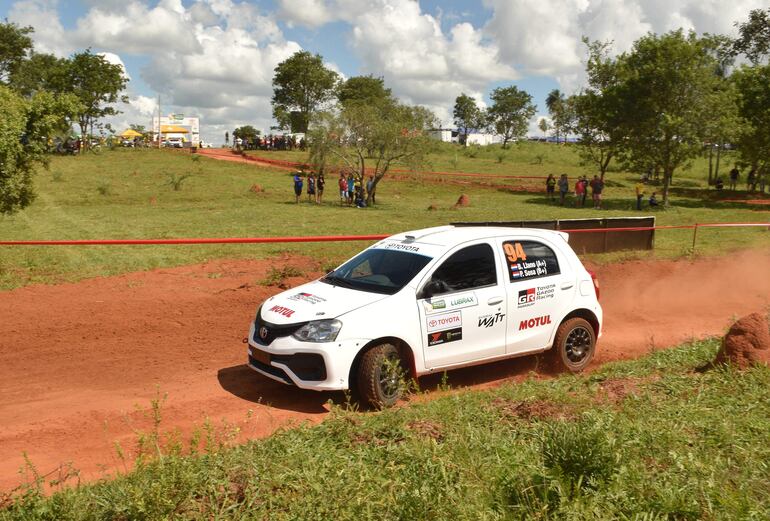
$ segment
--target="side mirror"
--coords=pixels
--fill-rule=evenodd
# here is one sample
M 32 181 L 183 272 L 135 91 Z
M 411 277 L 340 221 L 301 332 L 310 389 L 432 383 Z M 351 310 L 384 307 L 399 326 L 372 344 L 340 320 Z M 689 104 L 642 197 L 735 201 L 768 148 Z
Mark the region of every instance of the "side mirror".
M 449 289 L 447 285 L 444 281 L 438 280 L 430 280 L 423 288 L 419 296 L 420 299 L 430 298 L 435 295 L 444 293 L 448 291 Z

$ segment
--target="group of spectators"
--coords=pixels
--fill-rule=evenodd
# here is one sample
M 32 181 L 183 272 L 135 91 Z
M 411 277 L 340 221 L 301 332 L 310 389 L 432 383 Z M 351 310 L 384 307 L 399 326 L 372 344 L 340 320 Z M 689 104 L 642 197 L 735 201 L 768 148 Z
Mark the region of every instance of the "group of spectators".
M 363 176 L 356 176 L 351 172 L 340 171 L 338 182 L 340 205 L 354 206 L 358 208 L 363 208 L 367 206 L 367 195 L 370 195 L 372 204 L 376 203 L 374 188 L 374 177 L 370 176 L 364 184 Z M 322 203 L 326 180 L 323 173 L 319 173 L 317 177 L 311 172 L 297 171 L 293 178 L 293 184 L 296 203 L 300 202 L 304 190 L 306 190 L 308 202 Z
M 746 182 L 746 191 L 750 193 L 756 192 L 759 187 L 759 193 L 764 194 L 767 184 L 768 186 L 767 174 L 763 169 L 759 174 L 756 169 L 752 168 L 747 175 Z M 733 168 L 729 173 L 729 190 L 736 191 L 740 175 L 740 173 L 736 164 Z M 715 183 L 716 190 L 721 190 L 725 187 L 721 177 L 718 177 Z
M 269 151 L 273 150 L 284 151 L 299 150 L 303 151 L 306 150 L 306 141 L 304 137 L 297 139 L 297 137 L 292 135 L 287 136 L 283 135 L 272 135 L 258 136 L 253 139 L 243 139 L 237 136 L 233 140 L 233 144 L 237 149 L 248 150 L 258 150 Z
M 561 174 L 558 180 L 553 174 L 550 174 L 546 180 L 546 189 L 548 197 L 551 201 L 555 201 L 555 194 L 557 187 L 560 195 L 559 201 L 562 206 L 564 205 L 572 188 L 574 194 L 576 207 L 585 207 L 588 191 L 590 189 L 594 209 L 601 209 L 602 201 L 602 195 L 605 187 L 604 182 L 599 176 L 595 176 L 589 181 L 587 176 L 579 176 L 572 187 L 567 174 Z

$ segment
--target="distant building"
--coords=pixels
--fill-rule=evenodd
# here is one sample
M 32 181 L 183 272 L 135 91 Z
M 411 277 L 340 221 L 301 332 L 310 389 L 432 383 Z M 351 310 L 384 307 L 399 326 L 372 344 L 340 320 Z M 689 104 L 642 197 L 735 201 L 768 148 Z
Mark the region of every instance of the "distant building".
M 483 146 L 502 143 L 502 138 L 495 134 L 486 133 L 475 129 L 469 129 L 465 145 L 478 145 Z M 433 129 L 429 131 L 429 136 L 442 142 L 461 143 L 461 134 L 458 130 L 442 128 L 438 129 Z
M 476 132 L 473 133 L 469 133 L 466 140 L 466 146 L 471 145 L 476 145 L 485 146 L 493 144 L 499 144 L 503 142 L 502 136 L 495 134 Z
M 170 141 L 176 141 L 180 140 L 185 147 L 200 145 L 200 122 L 198 116 L 186 116 L 183 114 L 171 114 L 163 117 L 154 116 L 152 122 L 153 139 L 157 142 L 159 130 L 161 132 L 163 140 Z
M 440 129 L 432 129 L 428 131 L 431 138 L 433 138 L 443 142 L 458 142 L 458 132 L 455 130 L 438 128 Z

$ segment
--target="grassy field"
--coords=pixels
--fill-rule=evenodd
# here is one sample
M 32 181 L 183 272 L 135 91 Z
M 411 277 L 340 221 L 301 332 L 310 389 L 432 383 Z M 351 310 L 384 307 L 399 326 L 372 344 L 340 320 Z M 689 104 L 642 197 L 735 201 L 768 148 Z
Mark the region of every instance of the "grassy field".
M 156 433 L 144 433 L 151 446 L 166 446 L 159 457 L 141 462 L 137 470 L 116 479 L 64 490 L 46 498 L 34 483 L 22 496 L 0 508 L 0 519 L 336 519 L 436 519 L 478 520 L 489 519 L 770 519 L 770 445 L 770 369 L 760 366 L 742 373 L 728 368 L 695 370 L 713 358 L 719 345 L 714 339 L 654 353 L 637 361 L 609 364 L 591 374 L 544 380 L 534 378 L 484 391 L 453 390 L 432 392 L 433 398 L 381 413 L 360 413 L 337 407 L 323 424 L 282 431 L 272 437 L 229 449 L 214 442 L 190 455 L 187 448 Z
M 474 221 L 624 216 L 634 215 L 633 175 L 614 171 L 608 178 L 605 210 L 562 208 L 547 201 L 543 194 L 512 191 L 512 187 L 457 183 L 457 179 L 410 176 L 401 181 L 385 180 L 378 189 L 378 206 L 362 210 L 339 206 L 333 179 L 329 180 L 326 204 L 294 203 L 290 173 L 255 166 L 223 162 L 174 151 L 142 150 L 119 150 L 74 157 L 53 157 L 49 170 L 40 170 L 35 181 L 39 197 L 31 207 L 13 216 L 0 217 L 0 240 L 267 236 L 336 234 L 389 233 L 458 221 Z M 138 270 L 188 264 L 223 257 L 262 257 L 285 251 L 299 252 L 333 264 L 364 247 L 361 243 L 329 244 L 172 246 L 0 247 L 0 289 L 9 289 L 32 283 L 53 283 Z M 506 151 L 502 162 L 498 162 L 499 149 L 464 150 L 447 146 L 429 158 L 429 167 L 436 170 L 455 170 L 532 175 L 567 172 L 573 175 L 590 171 L 580 166 L 572 148 L 530 142 Z M 654 211 L 659 224 L 689 224 L 699 222 L 768 220 L 768 207 L 718 201 L 706 194 L 692 172 L 676 182 L 671 209 Z M 770 245 L 770 235 L 765 230 L 704 230 L 699 233 L 698 253 L 706 254 L 752 245 Z M 676 257 L 690 252 L 692 231 L 664 231 L 657 235 L 655 256 Z M 470 197 L 471 206 L 454 210 L 453 205 L 462 192 Z M 598 263 L 640 253 L 595 256 Z M 300 157 L 300 153 L 275 153 L 271 157 Z M 266 190 L 258 194 L 249 190 L 256 183 Z

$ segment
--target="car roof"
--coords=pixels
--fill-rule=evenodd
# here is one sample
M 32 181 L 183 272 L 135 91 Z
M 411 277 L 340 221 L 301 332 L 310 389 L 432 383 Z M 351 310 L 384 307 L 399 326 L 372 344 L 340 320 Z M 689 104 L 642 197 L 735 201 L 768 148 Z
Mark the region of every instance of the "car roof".
M 407 243 L 416 243 L 427 244 L 445 248 L 449 248 L 468 241 L 479 239 L 512 236 L 523 236 L 553 240 L 560 238 L 567 241 L 568 233 L 544 229 L 501 226 L 446 225 L 437 227 L 427 228 L 405 232 L 388 237 L 385 241 L 395 241 Z

